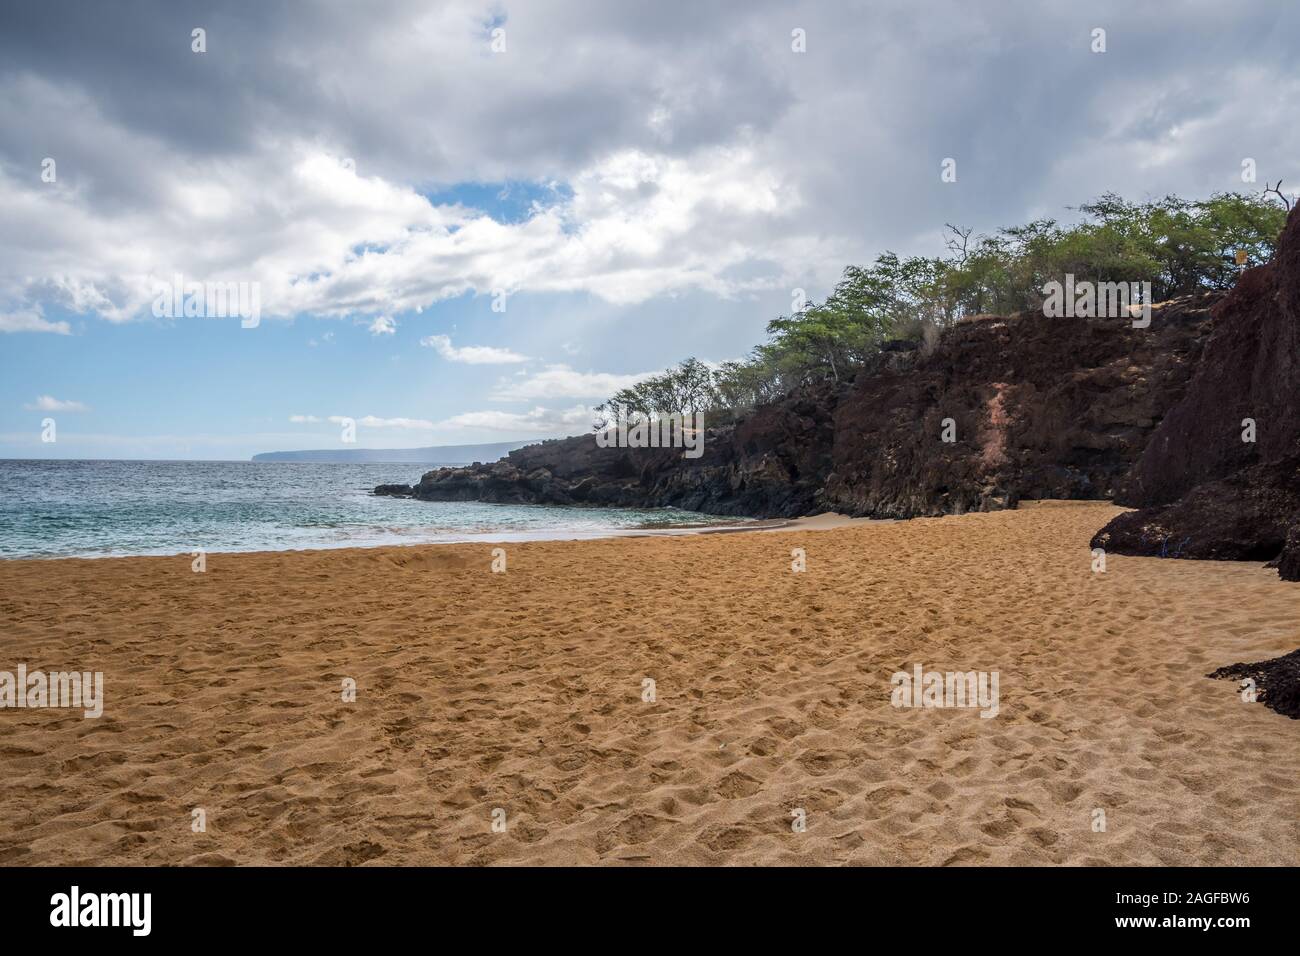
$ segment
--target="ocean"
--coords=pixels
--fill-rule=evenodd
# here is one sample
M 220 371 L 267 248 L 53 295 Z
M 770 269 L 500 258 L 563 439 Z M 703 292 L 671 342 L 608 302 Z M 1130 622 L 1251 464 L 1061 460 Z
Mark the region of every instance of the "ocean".
M 721 518 L 670 509 L 650 510 L 428 502 L 372 496 L 373 487 L 382 483 L 414 483 L 431 465 L 360 463 L 58 460 L 0 460 L 0 558 L 84 556 L 89 557 L 331 548 L 443 542 L 589 538 L 652 531 L 684 531 L 698 527 L 745 525 L 745 519 Z

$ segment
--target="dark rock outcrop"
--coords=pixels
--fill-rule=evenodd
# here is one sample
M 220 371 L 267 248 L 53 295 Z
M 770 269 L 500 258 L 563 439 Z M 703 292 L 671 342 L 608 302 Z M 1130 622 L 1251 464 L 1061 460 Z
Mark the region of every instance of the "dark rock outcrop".
M 1181 401 L 1163 418 L 1130 474 L 1117 488 L 1116 502 L 1141 509 L 1116 518 L 1094 537 L 1092 546 L 1127 554 L 1274 561 L 1285 580 L 1300 580 L 1300 386 L 1300 206 L 1290 214 L 1272 263 L 1245 271 L 1236 286 L 1214 309 L 1214 324 L 1200 364 Z M 1253 425 L 1254 441 L 1244 440 Z
M 1253 680 L 1256 686 L 1257 700 L 1280 714 L 1295 719 L 1300 719 L 1300 649 L 1281 657 L 1254 663 L 1239 663 L 1220 668 L 1206 676 L 1217 679 Z
M 413 489 L 414 497 L 426 500 L 635 507 L 672 507 L 718 515 L 785 517 L 811 513 L 829 467 L 833 411 L 841 391 L 829 385 L 796 393 L 781 401 L 759 409 L 739 422 L 707 429 L 700 458 L 685 458 L 682 448 L 599 448 L 592 435 L 550 441 L 518 449 L 499 462 L 429 471 Z
M 406 497 L 411 497 L 413 493 L 413 489 L 411 485 L 405 484 L 383 484 L 376 487 L 373 493 L 379 496 Z
M 683 458 L 681 449 L 600 449 L 591 435 L 554 441 L 515 450 L 499 462 L 427 472 L 411 493 L 419 499 L 679 508 L 723 515 L 786 517 L 833 510 L 853 515 L 900 518 L 1012 507 L 1022 498 L 1105 499 L 1128 472 L 1160 419 L 1181 397 L 1208 331 L 1212 296 L 1169 302 L 1155 309 L 1150 329 L 1133 329 L 1128 319 L 1055 319 L 1037 313 L 968 319 L 946 331 L 933 352 L 909 343 L 890 344 L 847 385 L 827 383 L 793 392 L 783 400 L 757 409 L 738 422 L 708 429 L 700 459 Z M 952 442 L 943 441 L 944 419 L 951 419 L 956 432 Z
M 1128 512 L 1115 518 L 1093 538 L 1090 546 L 1128 555 L 1227 560 L 1274 561 L 1281 555 L 1292 563 L 1300 557 L 1300 551 L 1286 551 L 1289 533 L 1296 532 L 1293 516 L 1300 514 L 1300 456 L 1292 455 L 1277 462 L 1253 465 L 1226 477 L 1198 484 L 1176 501 Z

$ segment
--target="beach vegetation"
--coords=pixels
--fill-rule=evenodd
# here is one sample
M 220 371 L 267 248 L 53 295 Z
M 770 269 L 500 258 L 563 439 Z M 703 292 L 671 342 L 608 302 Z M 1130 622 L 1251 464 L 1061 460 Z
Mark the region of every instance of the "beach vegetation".
M 704 411 L 715 415 L 736 414 L 777 399 L 793 389 L 820 382 L 845 383 L 889 342 L 914 343 L 928 352 L 947 328 L 967 316 L 1042 310 L 1048 285 L 1068 274 L 1080 283 L 1147 283 L 1154 301 L 1230 288 L 1242 270 L 1271 259 L 1287 210 L 1264 195 L 1227 192 L 1199 201 L 1173 196 L 1133 203 L 1110 192 L 1078 207 L 1071 223 L 1044 218 L 982 234 L 947 224 L 946 256 L 926 257 L 883 252 L 869 266 L 849 265 L 827 297 L 767 323 L 767 338 L 744 359 L 711 365 L 693 357 L 618 392 L 597 409 L 599 429 L 612 420 Z

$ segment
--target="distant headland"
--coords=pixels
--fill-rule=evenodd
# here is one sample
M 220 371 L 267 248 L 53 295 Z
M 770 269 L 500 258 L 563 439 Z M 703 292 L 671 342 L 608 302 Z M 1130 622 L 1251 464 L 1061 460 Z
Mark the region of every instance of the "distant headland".
M 494 462 L 512 451 L 533 443 L 531 440 L 479 444 L 437 446 L 397 449 L 327 449 L 268 452 L 254 455 L 251 460 L 255 462 L 374 463 L 408 463 L 454 465 L 467 465 L 477 462 Z

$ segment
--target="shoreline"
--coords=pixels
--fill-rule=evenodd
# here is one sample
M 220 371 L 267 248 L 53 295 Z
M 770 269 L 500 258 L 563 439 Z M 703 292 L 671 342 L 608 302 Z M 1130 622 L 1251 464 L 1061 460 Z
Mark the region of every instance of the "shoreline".
M 568 542 L 726 534 L 769 533 L 784 531 L 828 531 L 860 526 L 959 517 L 963 515 L 926 516 L 908 519 L 853 517 L 833 512 L 823 512 L 818 514 L 794 518 L 742 519 L 746 524 L 732 526 L 725 524 L 654 528 L 612 529 L 590 532 L 485 532 L 477 536 L 435 541 L 386 542 L 371 544 L 341 544 L 296 548 L 222 551 L 204 550 L 210 556 L 301 554 L 321 552 L 370 551 L 379 549 L 445 547 L 479 544 L 520 544 L 530 542 Z M 0 556 L 0 565 L 14 562 L 93 561 L 191 557 L 192 550 L 156 553 Z M 1038 507 L 1056 507 L 1110 505 L 1108 501 L 1043 499 L 1039 500 L 1022 500 L 1014 511 Z
M 494 574 L 488 549 L 473 544 L 225 554 L 194 574 L 187 559 L 0 561 L 0 624 L 7 636 L 2 669 L 103 672 L 103 716 L 54 709 L 0 709 L 9 782 L 0 795 L 0 862 L 7 865 L 470 864 L 1285 865 L 1300 859 L 1299 725 L 1206 675 L 1230 663 L 1278 658 L 1300 645 L 1300 593 L 1259 564 L 1112 557 L 1105 575 L 1091 572 L 1087 535 L 1121 510 L 1105 503 L 1044 503 L 1012 511 L 770 532 L 523 542 L 506 548 L 508 568 Z M 988 720 L 973 710 L 900 707 L 892 702 L 891 675 L 914 669 L 998 674 L 999 701 Z M 207 832 L 190 831 L 193 808 L 206 810 Z M 807 831 L 791 833 L 791 810 L 805 810 Z M 806 570 L 793 573 L 792 549 L 806 550 Z M 502 833 L 490 826 L 498 808 L 510 821 Z M 340 699 L 345 680 L 355 681 L 355 699 Z
M 789 519 L 742 519 L 746 524 L 685 525 L 678 527 L 610 529 L 588 532 L 558 530 L 485 532 L 452 540 L 385 542 L 370 544 L 344 544 L 268 550 L 203 551 L 207 555 L 298 554 L 315 552 L 360 551 L 388 548 L 439 547 L 480 544 L 518 544 L 529 542 L 592 541 L 625 538 L 687 537 L 692 535 L 768 532 L 783 530 L 831 530 L 863 523 L 885 523 L 896 519 L 853 518 L 833 513 L 823 513 L 818 515 Z M 0 564 L 8 562 L 82 560 L 96 561 L 147 558 L 190 558 L 194 551 L 130 554 L 77 554 L 0 556 Z

